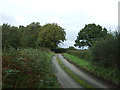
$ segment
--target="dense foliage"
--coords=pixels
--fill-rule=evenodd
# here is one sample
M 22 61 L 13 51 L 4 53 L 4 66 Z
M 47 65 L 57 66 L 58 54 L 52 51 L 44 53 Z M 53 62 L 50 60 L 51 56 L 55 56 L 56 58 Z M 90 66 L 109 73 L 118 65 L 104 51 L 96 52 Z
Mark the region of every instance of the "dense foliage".
M 51 61 L 52 53 L 51 54 L 48 50 L 47 52 L 42 50 L 34 49 L 30 48 L 32 49 L 13 50 L 12 48 L 12 50 L 4 51 L 3 54 L 3 71 L 2 75 L 3 81 L 3 88 L 58 88 L 59 86 L 59 85 L 53 71 L 51 64 L 50 65 Z
M 102 66 L 106 68 L 110 68 L 111 67 L 115 69 L 114 73 L 119 75 L 120 62 L 119 58 L 120 54 L 120 32 L 118 31 L 117 31 L 113 33 L 109 33 L 108 34 L 107 29 L 103 28 L 99 25 L 98 26 L 94 24 L 89 24 L 85 26 L 78 34 L 77 38 L 75 42 L 75 46 L 81 47 L 85 47 L 87 46 L 89 47 L 88 50 L 78 50 L 80 51 L 75 50 L 71 51 L 69 49 L 68 53 L 76 56 L 82 59 L 85 59 L 92 62 L 95 65 Z M 84 52 L 87 51 L 89 52 Z
M 64 29 L 57 24 L 53 23 L 54 24 L 47 24 L 43 26 L 41 26 L 39 22 L 34 22 L 30 24 L 25 27 L 26 26 L 19 26 L 19 28 L 14 26 L 11 26 L 7 24 L 3 24 L 2 27 L 2 40 L 3 44 L 2 46 L 3 50 L 13 47 L 11 48 L 31 48 L 46 47 L 52 49 L 58 47 L 58 44 L 64 42 L 66 33 L 65 33 Z
M 22 47 L 31 47 L 34 48 L 37 47 L 37 38 L 38 38 L 38 34 L 40 31 L 41 29 L 40 23 L 37 22 L 35 23 L 35 22 L 32 23 L 28 25 L 26 27 L 21 27 L 19 28 L 21 32 L 22 31 L 21 33 L 22 35 L 21 35 L 21 44 L 22 44 Z M 22 30 L 23 30 L 23 31 Z
M 7 24 L 3 24 L 2 27 L 2 47 L 3 49 L 12 47 L 17 48 L 21 46 L 20 41 L 21 34 L 17 27 L 12 26 L 11 28 L 11 26 Z
M 120 38 L 120 33 L 116 32 L 116 33 L 110 36 L 105 39 L 100 40 L 94 44 L 91 48 L 92 58 L 93 62 L 97 63 L 95 64 L 103 65 L 107 67 L 112 67 L 110 66 L 115 67 L 117 68 L 120 67 L 119 65 L 120 65 L 119 55 L 120 53 L 119 54 L 120 46 L 120 42 L 119 44 Z
M 11 26 L 7 24 L 3 24 L 2 27 L 2 51 L 3 49 L 2 58 L 2 62 L 3 66 L 2 70 L 3 78 L 2 76 L 3 82 L 3 88 L 56 88 L 60 87 L 52 69 L 51 62 L 51 58 L 53 55 L 48 49 L 49 49 L 59 46 L 57 45 L 65 40 L 65 33 L 64 29 L 56 24 L 47 24 L 43 26 L 39 25 L 41 24 L 37 22 L 36 23 L 34 22 L 26 26 L 18 26 L 20 27 Z M 45 38 L 45 40 L 41 41 L 40 42 L 40 38 Z M 40 49 L 42 48 L 40 47 L 45 47 L 49 48 L 47 49 L 45 48 Z M 43 44 L 46 43 L 47 41 L 47 44 Z M 39 44 L 42 43 L 43 45 Z
M 54 23 L 52 24 L 47 24 L 43 26 L 41 31 L 39 32 L 38 37 L 38 42 L 39 46 L 43 47 L 47 47 L 53 49 L 59 46 L 58 45 L 58 44 L 63 42 L 65 40 L 65 36 L 66 34 L 63 28 L 58 25 Z
M 89 25 L 85 25 L 85 27 L 81 30 L 80 31 L 78 34 L 76 41 L 75 39 L 75 44 L 73 45 L 80 47 L 80 48 L 83 47 L 88 47 L 86 46 L 90 47 L 94 44 L 93 43 L 97 41 L 102 38 L 105 38 L 107 34 L 107 29 L 106 28 L 102 28 L 102 26 L 94 24 L 87 24 Z

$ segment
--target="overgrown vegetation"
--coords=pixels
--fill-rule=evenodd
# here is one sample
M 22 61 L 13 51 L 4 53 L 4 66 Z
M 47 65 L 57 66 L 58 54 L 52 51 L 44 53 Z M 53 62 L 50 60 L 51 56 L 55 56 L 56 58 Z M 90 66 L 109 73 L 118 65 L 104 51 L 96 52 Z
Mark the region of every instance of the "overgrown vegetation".
M 60 87 L 55 76 L 53 71 L 52 70 L 51 61 L 50 61 L 52 56 L 53 56 L 50 50 L 51 48 L 51 50 L 59 46 L 57 45 L 65 40 L 65 33 L 64 29 L 57 24 L 53 23 L 51 24 L 47 24 L 43 26 L 41 26 L 39 22 L 34 22 L 26 26 L 22 26 L 20 25 L 19 27 L 13 26 L 7 24 L 3 24 L 2 27 L 2 48 L 3 52 L 2 56 L 3 70 L 2 69 L 3 77 L 3 88 L 56 88 Z
M 2 67 L 3 74 L 2 72 L 3 80 L 3 88 L 58 88 L 60 87 L 52 69 L 51 62 L 52 61 L 50 61 L 53 54 L 51 52 L 47 51 L 42 51 L 39 49 L 34 49 L 30 48 L 30 49 L 12 50 L 4 51 L 3 54 L 2 58 L 3 64 L 3 69 Z
M 120 74 L 118 76 L 117 70 L 118 72 L 118 69 L 111 67 L 106 67 L 106 68 L 102 66 L 96 65 L 88 61 L 84 60 L 72 55 L 64 53 L 63 55 L 66 56 L 64 57 L 68 59 L 66 60 L 70 60 L 68 61 L 72 62 L 78 66 L 85 69 L 85 70 L 89 70 L 87 71 L 91 72 L 96 75 L 107 80 L 111 80 L 112 81 L 116 84 L 118 84 L 116 85 L 120 84 L 120 76 L 119 78 Z
M 120 66 L 120 61 L 118 57 L 120 54 L 119 52 L 120 48 L 120 42 L 119 44 L 120 38 L 120 33 L 116 32 L 115 34 L 111 34 L 110 36 L 106 37 L 106 39 L 102 39 L 98 41 L 92 46 L 90 50 L 92 55 L 92 59 L 91 60 L 95 63 L 99 65 L 104 65 L 102 66 L 109 67 L 120 68 L 119 64 Z

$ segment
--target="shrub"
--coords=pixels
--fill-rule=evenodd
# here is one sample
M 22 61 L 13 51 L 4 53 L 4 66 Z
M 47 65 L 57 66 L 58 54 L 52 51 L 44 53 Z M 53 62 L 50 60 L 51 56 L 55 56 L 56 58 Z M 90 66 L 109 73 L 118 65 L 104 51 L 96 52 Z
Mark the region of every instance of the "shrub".
M 115 35 L 110 36 L 105 39 L 103 39 L 95 43 L 91 48 L 92 58 L 93 62 L 98 64 L 101 65 L 108 67 L 112 66 L 113 67 L 117 67 L 120 63 L 120 61 L 118 59 L 118 53 L 119 55 L 118 51 L 120 50 L 120 44 L 117 42 L 120 41 L 119 37 L 120 39 L 120 33 L 115 33 Z

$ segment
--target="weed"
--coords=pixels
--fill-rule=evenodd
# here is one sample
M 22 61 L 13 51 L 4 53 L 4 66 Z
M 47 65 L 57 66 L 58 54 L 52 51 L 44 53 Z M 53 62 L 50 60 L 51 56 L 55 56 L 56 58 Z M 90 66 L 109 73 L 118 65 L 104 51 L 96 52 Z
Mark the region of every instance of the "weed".
M 56 78 L 53 72 L 51 64 L 50 64 L 53 53 L 30 48 L 31 49 L 22 49 L 18 51 L 19 50 L 14 50 L 4 51 L 3 53 L 3 57 L 2 61 L 3 65 L 2 71 L 3 75 L 3 88 L 56 88 L 60 87 Z

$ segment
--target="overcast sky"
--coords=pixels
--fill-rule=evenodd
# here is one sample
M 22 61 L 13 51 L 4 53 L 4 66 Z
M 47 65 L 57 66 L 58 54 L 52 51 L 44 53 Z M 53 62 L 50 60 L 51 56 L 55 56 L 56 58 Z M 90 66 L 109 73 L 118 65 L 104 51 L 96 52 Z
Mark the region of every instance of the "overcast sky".
M 120 0 L 0 0 L 0 25 L 3 25 L 1 24 L 6 23 L 17 26 L 22 25 L 26 26 L 27 25 L 33 22 L 40 22 L 41 25 L 45 25 L 47 23 L 57 23 L 62 27 L 65 29 L 67 36 L 66 34 L 67 41 L 64 42 L 64 45 L 59 45 L 62 47 L 68 47 L 74 45 L 74 42 L 79 31 L 83 28 L 84 28 L 85 24 L 94 23 L 98 25 L 98 24 L 102 26 L 107 28 L 109 31 L 110 29 L 113 31 L 117 28 L 118 22 L 118 1 Z

